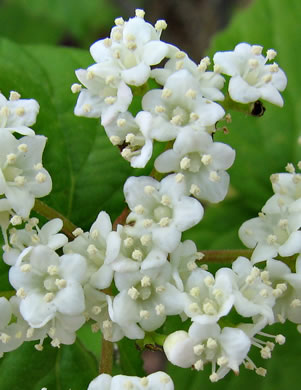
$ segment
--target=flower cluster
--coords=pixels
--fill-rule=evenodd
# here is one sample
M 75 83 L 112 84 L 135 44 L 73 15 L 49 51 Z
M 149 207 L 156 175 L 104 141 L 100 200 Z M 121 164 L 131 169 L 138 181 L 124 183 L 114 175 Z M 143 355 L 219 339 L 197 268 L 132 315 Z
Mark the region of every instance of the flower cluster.
M 229 97 L 240 103 L 249 103 L 261 98 L 282 106 L 281 92 L 286 86 L 286 76 L 277 64 L 265 64 L 277 55 L 272 49 L 263 57 L 261 47 L 244 43 L 237 45 L 234 52 L 216 53 L 214 71 L 209 71 L 210 60 L 206 57 L 197 65 L 183 51 L 160 40 L 161 33 L 166 27 L 165 21 L 159 20 L 154 27 L 144 20 L 144 11 L 136 10 L 136 16 L 128 21 L 118 17 L 109 37 L 91 45 L 91 54 L 96 63 L 87 69 L 80 69 L 75 72 L 82 85 L 74 84 L 71 91 L 80 92 L 75 109 L 75 115 L 99 118 L 112 143 L 119 147 L 122 156 L 134 167 L 145 167 L 152 155 L 154 141 L 166 142 L 166 149 L 155 159 L 154 166 L 161 180 L 146 176 L 128 178 L 124 185 L 124 195 L 127 205 L 127 217 L 114 229 L 108 213 L 101 211 L 88 232 L 75 228 L 72 241 L 60 232 L 64 223 L 56 218 L 40 227 L 38 219 L 29 217 L 35 198 L 48 194 L 51 189 L 51 178 L 40 162 L 46 139 L 27 127 L 34 123 L 39 106 L 34 100 L 22 101 L 16 92 L 12 92 L 8 102 L 1 94 L 0 127 L 0 221 L 5 241 L 3 260 L 10 266 L 9 280 L 17 294 L 9 300 L 0 297 L 0 354 L 13 350 L 27 340 L 37 340 L 36 348 L 42 351 L 44 339 L 49 336 L 54 347 L 75 342 L 75 332 L 88 320 L 94 332 L 101 331 L 105 340 L 114 342 L 126 337 L 137 340 L 157 331 L 170 315 L 180 315 L 182 320 L 190 320 L 189 331 L 179 330 L 164 336 L 163 348 L 168 359 L 175 365 L 202 370 L 205 364 L 213 365 L 210 380 L 214 382 L 222 378 L 231 370 L 238 374 L 241 363 L 263 376 L 266 370 L 257 367 L 248 355 L 251 345 L 257 346 L 263 359 L 269 359 L 275 343 L 265 340 L 272 336 L 279 345 L 286 341 L 282 335 L 275 336 L 261 332 L 266 325 L 288 320 L 301 325 L 301 207 L 301 176 L 290 163 L 286 173 L 271 176 L 274 194 L 264 207 L 258 217 L 244 223 L 238 234 L 248 248 L 255 248 L 250 260 L 239 256 L 229 268 L 220 268 L 214 276 L 204 264 L 199 266 L 204 256 L 191 240 L 182 241 L 182 233 L 202 221 L 204 209 L 200 201 L 216 203 L 224 199 L 228 191 L 229 176 L 226 171 L 234 163 L 235 153 L 230 146 L 213 140 L 217 121 L 229 120 L 222 105 L 225 80 L 221 73 L 232 76 L 229 82 Z M 126 388 L 130 389 L 153 388 L 172 390 L 174 385 L 166 374 L 156 373 L 144 378 L 102 375 L 90 383 L 88 390 Z M 296 256 L 295 272 L 276 256 Z M 135 116 L 130 112 L 134 97 L 140 100 L 141 109 Z M 18 132 L 25 137 L 15 138 L 12 132 Z M 165 66 L 155 68 L 164 60 Z M 236 317 L 245 319 L 238 323 Z
M 8 101 L 1 93 L 0 96 L 0 224 L 5 237 L 5 231 L 9 224 L 10 217 L 13 216 L 12 224 L 16 224 L 20 223 L 21 219 L 29 217 L 30 212 L 33 207 L 35 199 L 46 195 L 51 191 L 52 185 L 51 179 L 47 171 L 43 168 L 42 161 L 42 155 L 46 142 L 46 137 L 37 135 L 29 126 L 35 123 L 39 108 L 38 103 L 32 99 L 20 99 L 20 94 L 12 90 Z M 17 133 L 23 135 L 23 137 L 16 138 L 12 133 Z

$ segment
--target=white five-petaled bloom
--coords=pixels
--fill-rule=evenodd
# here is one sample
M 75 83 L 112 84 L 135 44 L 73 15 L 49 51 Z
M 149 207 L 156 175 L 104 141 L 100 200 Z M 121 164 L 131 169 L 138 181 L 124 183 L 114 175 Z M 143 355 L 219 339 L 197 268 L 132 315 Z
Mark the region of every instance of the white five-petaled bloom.
M 204 270 L 198 268 L 193 270 L 185 285 L 185 290 L 187 293 L 187 297 L 184 310 L 187 315 L 192 318 L 192 321 L 195 321 L 201 324 L 212 324 L 217 322 L 222 317 L 229 313 L 234 303 L 234 295 L 232 289 L 232 281 L 227 268 L 222 268 L 218 270 L 214 278 L 212 274 Z
M 78 254 L 86 258 L 87 268 L 85 280 L 95 288 L 102 289 L 109 287 L 113 278 L 113 269 L 109 263 L 116 258 L 119 252 L 120 243 L 120 239 L 117 233 L 112 231 L 112 224 L 109 215 L 105 212 L 101 210 L 96 220 L 92 225 L 89 232 L 84 232 L 80 229 L 73 232 L 76 237 L 73 241 L 65 245 L 63 249 L 65 254 Z
M 111 257 L 106 263 L 110 264 L 113 270 L 117 272 L 130 272 L 140 270 L 138 269 L 144 270 L 149 269 L 163 265 L 167 260 L 168 252 L 161 249 L 155 246 L 152 240 L 152 235 L 145 229 L 137 229 L 134 227 L 127 225 L 123 226 L 118 224 L 117 229 L 118 236 L 116 239 L 116 248 L 118 245 L 119 251 L 116 251 L 116 257 Z
M 203 98 L 198 82 L 185 68 L 174 73 L 167 79 L 163 89 L 155 89 L 150 91 L 145 94 L 142 100 L 142 106 L 145 111 L 151 112 L 153 117 L 151 136 L 158 141 L 166 141 L 175 139 L 180 132 L 185 132 L 186 127 L 191 127 L 197 130 L 212 126 L 225 115 L 224 109 L 218 104 L 210 100 Z
M 203 370 L 204 365 L 208 363 L 212 363 L 212 373 L 209 378 L 213 383 L 222 378 L 231 370 L 238 374 L 239 366 L 246 357 L 251 345 L 250 339 L 241 329 L 225 327 L 222 329 L 216 324 L 201 324 L 194 322 L 190 327 L 188 333 L 184 331 L 177 331 L 169 335 L 166 339 L 163 346 L 164 350 L 169 361 L 174 364 L 181 367 L 186 368 L 193 366 L 198 371 Z M 220 367 L 216 370 L 216 366 Z
M 177 49 L 175 46 L 171 51 L 171 57 L 165 64 L 164 68 L 157 68 L 153 69 L 151 75 L 159 84 L 164 85 L 168 77 L 175 72 L 182 69 L 188 70 L 194 77 L 203 97 L 215 101 L 219 101 L 224 100 L 224 94 L 220 91 L 223 87 L 225 82 L 225 78 L 218 73 L 206 70 L 210 62 L 208 57 L 203 58 L 198 65 L 188 57 L 186 53 Z
M 182 232 L 197 224 L 203 218 L 203 207 L 197 200 L 185 195 L 185 182 L 178 182 L 175 174 L 168 176 L 159 182 L 150 177 L 130 177 L 126 182 L 124 186 L 124 192 L 126 200 L 131 211 L 127 219 L 127 223 L 134 222 L 138 230 L 141 227 L 146 228 L 149 234 L 151 234 L 153 243 L 164 251 L 171 252 L 176 248 L 180 241 Z
M 20 305 L 20 311 L 24 319 L 34 328 L 40 328 L 56 317 L 57 313 L 62 316 L 66 316 L 66 322 L 69 316 L 80 316 L 83 312 L 85 308 L 84 295 L 81 283 L 82 283 L 85 277 L 86 267 L 86 261 L 81 255 L 75 254 L 70 254 L 59 257 L 53 250 L 46 246 L 38 246 L 26 248 L 20 255 L 15 265 L 9 269 L 9 279 L 11 284 L 17 291 L 17 296 L 22 299 Z
M 39 105 L 37 101 L 33 99 L 20 99 L 20 94 L 14 91 L 11 91 L 9 100 L 6 99 L 4 95 L 0 93 L 0 133 L 4 127 L 5 128 L 12 133 L 16 132 L 23 135 L 33 135 L 36 133 L 28 127 L 32 125 L 36 122 L 36 118 L 39 111 Z
M 101 124 L 104 126 L 108 125 L 120 112 L 125 112 L 128 108 L 132 100 L 132 93 L 130 88 L 121 80 L 113 80 L 109 82 L 108 81 L 107 71 L 99 70 L 100 64 L 96 64 L 89 67 L 87 70 L 79 69 L 75 72 L 78 79 L 86 88 L 75 90 L 75 92 L 80 92 L 74 111 L 75 115 L 93 118 L 101 118 Z
M 253 266 L 251 262 L 246 258 L 242 257 L 239 257 L 233 262 L 232 267 L 233 273 L 229 271 L 229 276 L 231 277 L 233 285 L 233 292 L 235 297 L 234 306 L 237 312 L 244 317 L 251 317 L 260 316 L 265 323 L 273 324 L 274 320 L 273 307 L 275 303 L 275 297 L 273 293 L 273 289 L 265 278 L 265 273 L 262 273 L 260 269 Z
M 110 375 L 106 374 L 101 374 L 90 383 L 87 390 L 118 390 L 122 389 L 127 390 L 155 390 L 174 390 L 174 385 L 172 379 L 164 372 L 159 371 L 149 375 L 146 377 L 142 377 L 119 375 L 111 377 Z
M 250 248 L 255 248 L 251 257 L 252 262 L 255 263 L 266 260 L 271 259 L 279 254 L 281 256 L 290 256 L 300 252 L 301 250 L 301 231 L 299 230 L 301 226 L 301 213 L 290 212 L 290 210 L 285 208 L 276 213 L 271 214 L 267 213 L 259 213 L 259 217 L 253 218 L 243 223 L 239 230 L 239 237 L 246 246 Z
M 162 326 L 168 315 L 182 314 L 185 301 L 185 294 L 179 291 L 175 286 L 171 284 L 171 266 L 167 261 L 163 266 L 143 271 L 130 272 L 124 273 L 115 273 L 115 283 L 120 293 L 114 298 L 113 303 L 111 317 L 113 321 L 120 325 L 126 337 L 133 339 L 139 339 L 144 337 L 144 331 L 151 332 Z
M 231 98 L 235 101 L 242 103 L 247 103 L 254 102 L 261 98 L 274 104 L 279 106 L 283 106 L 283 100 L 279 92 L 284 90 L 287 83 L 287 79 L 284 72 L 280 69 L 276 63 L 270 64 L 266 64 L 267 61 L 274 59 L 277 53 L 273 50 L 268 50 L 266 58 L 262 54 L 262 47 L 245 43 L 240 43 L 235 47 L 234 51 L 218 52 L 214 55 L 215 68 L 218 68 L 220 72 L 231 76 L 229 84 L 229 93 Z
M 11 266 L 15 264 L 19 255 L 25 248 L 42 244 L 47 246 L 54 250 L 56 250 L 64 246 L 68 242 L 68 238 L 63 234 L 58 232 L 63 228 L 63 221 L 58 218 L 53 219 L 45 224 L 40 229 L 37 225 L 39 221 L 37 218 L 32 218 L 27 221 L 24 229 L 10 229 L 9 242 L 9 246 L 4 250 L 3 259 L 5 263 Z
M 12 208 L 19 216 L 27 218 L 34 204 L 35 198 L 43 197 L 51 191 L 52 183 L 50 175 L 42 166 L 42 155 L 46 141 L 46 137 L 42 136 L 27 136 L 17 139 L 6 129 L 2 129 L 0 133 L 0 196 L 5 195 Z
M 137 86 L 143 85 L 149 78 L 151 71 L 151 66 L 159 64 L 169 52 L 169 45 L 164 42 L 160 41 L 160 37 L 162 28 L 155 28 L 141 17 L 136 16 L 116 26 L 112 29 L 110 38 L 103 39 L 96 42 L 91 46 L 90 51 L 94 60 L 102 67 L 111 69 L 111 77 L 122 80 L 127 84 Z
M 135 118 L 128 112 L 118 115 L 114 121 L 105 127 L 105 131 L 113 145 L 118 146 L 121 150 L 121 155 L 124 159 L 129 161 L 132 167 L 137 168 L 143 168 L 152 156 L 153 146 L 153 141 L 150 137 L 152 115 L 148 112 L 140 111 Z
M 166 151 L 155 160 L 155 168 L 160 172 L 178 172 L 185 176 L 185 182 L 187 186 L 187 191 L 199 199 L 209 201 L 215 203 L 224 199 L 227 193 L 229 184 L 229 175 L 225 172 L 233 163 L 235 156 L 235 151 L 228 145 L 218 142 L 213 142 L 212 138 L 206 131 L 197 131 L 191 128 L 187 128 L 179 134 L 172 148 Z

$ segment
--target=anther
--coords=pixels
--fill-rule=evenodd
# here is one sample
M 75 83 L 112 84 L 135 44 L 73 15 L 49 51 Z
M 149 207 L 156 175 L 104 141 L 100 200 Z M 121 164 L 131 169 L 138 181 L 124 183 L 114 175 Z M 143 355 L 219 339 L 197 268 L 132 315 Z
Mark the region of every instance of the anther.
M 128 290 L 128 294 L 133 300 L 137 300 L 139 296 L 140 295 L 138 290 L 134 287 L 132 287 Z
M 25 111 L 24 107 L 17 107 L 15 111 L 18 116 L 23 116 L 25 113 Z
M 143 259 L 143 254 L 140 250 L 136 249 L 132 252 L 132 253 L 131 257 L 135 260 L 139 261 L 140 263 Z
M 163 113 L 166 111 L 165 107 L 161 105 L 157 105 L 156 107 L 155 105 L 155 112 L 158 113 L 158 114 Z
M 185 92 L 185 96 L 190 98 L 195 99 L 197 95 L 197 91 L 192 89 L 188 89 L 186 93 Z
M 267 54 L 266 56 L 268 60 L 272 60 L 277 56 L 277 52 L 274 50 L 273 49 L 269 49 L 266 54 Z
M 203 370 L 204 364 L 204 363 L 202 359 L 197 360 L 194 364 L 194 368 L 198 371 L 199 371 Z
M 211 171 L 209 175 L 209 180 L 213 182 L 219 182 L 221 178 L 217 173 L 216 171 Z
M 110 105 L 114 104 L 116 101 L 116 97 L 110 96 L 106 97 L 104 100 L 105 104 Z
M 20 187 L 24 185 L 26 181 L 24 176 L 17 176 L 14 179 L 14 181 L 18 187 L 19 185 Z
M 10 222 L 13 226 L 20 225 L 22 222 L 22 217 L 17 215 L 13 216 L 10 220 Z
M 95 305 L 94 307 L 93 305 L 91 312 L 92 310 L 92 313 L 96 315 L 100 314 L 102 310 L 100 306 Z
M 163 99 L 164 98 L 169 98 L 172 94 L 172 90 L 168 89 L 169 88 L 164 88 L 161 95 Z
M 171 220 L 167 217 L 164 217 L 160 219 L 159 223 L 160 227 L 167 227 L 169 225 L 170 221 Z
M 144 287 L 150 287 L 151 285 L 151 278 L 148 276 L 144 276 L 141 280 L 141 286 Z
M 123 242 L 126 248 L 131 248 L 129 247 L 133 246 L 134 242 L 133 238 L 131 237 L 127 237 Z
M 184 175 L 182 173 L 178 173 L 175 177 L 176 182 L 179 183 L 183 182 L 184 178 Z
M 198 344 L 194 346 L 193 349 L 195 355 L 199 356 L 204 352 L 205 348 L 203 344 Z
M 113 145 L 116 146 L 121 144 L 121 138 L 118 136 L 114 135 L 110 137 L 110 140 Z
M 142 18 L 143 19 L 145 15 L 145 11 L 142 9 L 136 9 L 135 12 L 136 17 Z
M 138 215 L 142 215 L 143 214 L 145 210 L 143 206 L 141 205 L 137 205 L 134 209 L 135 213 L 140 214 Z
M 117 120 L 117 125 L 118 127 L 122 127 L 125 126 L 126 122 L 127 121 L 123 118 L 121 118 Z
M 16 162 L 16 158 L 17 158 L 16 154 L 12 153 L 11 153 L 6 156 L 6 160 L 8 164 L 14 164 Z
M 11 101 L 15 101 L 19 100 L 21 96 L 18 92 L 14 91 L 10 91 L 10 93 L 9 100 Z
M 165 306 L 163 304 L 159 304 L 155 306 L 155 310 L 157 315 L 164 315 L 165 313 Z
M 50 265 L 49 267 L 48 265 L 47 272 L 48 274 L 52 276 L 57 275 L 59 270 L 58 271 L 58 267 L 55 265 Z
M 190 193 L 193 195 L 197 197 L 197 195 L 198 197 L 201 191 L 199 187 L 200 186 L 195 185 L 197 184 L 192 184 L 190 188 Z
M 166 29 L 167 28 L 167 24 L 165 20 L 158 20 L 155 24 L 155 26 L 154 26 L 157 31 L 161 31 Z
M 141 319 L 148 319 L 150 318 L 150 314 L 149 311 L 145 310 L 141 310 L 139 314 Z
M 23 264 L 20 268 L 22 272 L 27 273 L 25 272 L 30 272 L 32 268 L 30 264 Z
M 18 147 L 18 150 L 23 153 L 26 153 L 28 150 L 28 145 L 23 143 L 24 144 L 20 144 Z
M 44 301 L 48 303 L 52 301 L 54 298 L 54 294 L 50 292 L 45 294 L 43 300 L 44 298 Z
M 93 107 L 89 104 L 84 104 L 82 108 L 84 113 L 87 113 L 91 112 L 92 108 Z
M 44 173 L 40 172 L 35 176 L 35 178 L 36 182 L 42 184 L 40 183 L 44 183 L 46 181 L 47 177 Z
M 81 91 L 82 87 L 80 84 L 76 83 L 74 83 L 73 85 L 72 83 L 71 89 L 72 93 L 79 93 Z
M 186 157 L 184 157 L 180 162 L 180 168 L 183 170 L 188 170 L 190 168 L 191 162 L 190 158 Z
M 217 344 L 216 340 L 210 337 L 209 337 L 207 341 L 206 345 L 208 349 L 215 349 L 217 348 Z
M 84 233 L 82 229 L 81 228 L 77 228 L 72 232 L 73 236 L 77 237 Z
M 194 287 L 190 289 L 189 293 L 191 296 L 196 298 L 200 296 L 200 288 L 198 287 Z
M 62 289 L 66 287 L 67 285 L 67 281 L 64 279 L 56 279 L 55 281 L 55 285 L 60 289 Z
M 263 54 L 262 53 L 263 47 L 258 45 L 253 45 L 251 48 L 251 50 L 252 54 L 257 55 Z
M 206 166 L 208 166 L 212 161 L 212 156 L 209 154 L 204 154 L 201 159 L 201 162 Z
M 152 195 L 155 191 L 155 187 L 148 185 L 144 187 L 144 193 L 148 195 Z

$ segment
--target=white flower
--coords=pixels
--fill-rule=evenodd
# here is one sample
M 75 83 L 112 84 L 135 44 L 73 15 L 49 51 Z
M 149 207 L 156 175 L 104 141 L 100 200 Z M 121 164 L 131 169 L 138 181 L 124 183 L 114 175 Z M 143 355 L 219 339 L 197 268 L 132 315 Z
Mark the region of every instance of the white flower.
M 237 312 L 244 317 L 262 316 L 266 323 L 272 324 L 274 322 L 273 307 L 275 303 L 275 297 L 273 294 L 273 288 L 263 280 L 265 276 L 257 267 L 252 266 L 252 263 L 247 258 L 241 257 L 237 257 L 239 258 L 232 263 L 233 274 L 229 273 L 230 277 L 233 275 L 233 291 L 235 298 L 234 306 Z
M 247 355 L 251 344 L 250 339 L 241 329 L 225 327 L 222 329 L 216 324 L 201 324 L 194 322 L 191 326 L 188 333 L 184 331 L 178 331 L 171 334 L 166 338 L 163 347 L 167 357 L 170 362 L 180 367 L 187 368 L 192 366 L 197 370 L 203 370 L 205 363 L 212 363 L 212 373 L 209 378 L 213 383 L 222 378 L 232 369 L 237 375 L 239 371 L 239 366 L 243 361 Z M 220 366 L 216 372 L 216 365 Z
M 151 134 L 153 138 L 159 141 L 166 141 L 175 139 L 180 132 L 185 130 L 188 126 L 198 130 L 213 125 L 224 116 L 224 111 L 221 106 L 207 99 L 203 98 L 197 81 L 187 70 L 183 69 L 173 74 L 167 79 L 163 89 L 155 89 L 150 91 L 145 94 L 142 100 L 142 106 L 145 111 L 150 111 L 153 115 L 153 128 Z
M 231 98 L 235 101 L 242 103 L 247 103 L 254 102 L 261 98 L 279 106 L 283 106 L 283 99 L 278 91 L 282 91 L 286 88 L 287 80 L 285 74 L 275 63 L 266 65 L 267 61 L 274 58 L 277 53 L 272 50 L 268 51 L 266 57 L 261 55 L 262 49 L 260 46 L 252 46 L 246 43 L 240 43 L 235 47 L 234 51 L 218 52 L 214 55 L 214 60 L 215 66 L 218 66 L 220 72 L 232 76 L 229 83 L 229 93 Z
M 39 111 L 39 105 L 36 100 L 32 99 L 20 99 L 20 95 L 16 91 L 11 91 L 9 100 L 6 99 L 5 96 L 0 93 L 0 133 L 4 127 L 5 128 L 12 133 L 16 132 L 23 135 L 35 135 L 34 131 L 28 127 L 32 125 L 36 122 L 36 118 Z
M 64 255 L 60 257 L 51 249 L 46 246 L 39 245 L 35 247 L 30 247 L 24 250 L 19 257 L 16 263 L 9 271 L 9 279 L 11 284 L 17 291 L 17 296 L 23 299 L 20 304 L 20 311 L 25 320 L 34 328 L 39 328 L 44 326 L 58 314 L 70 316 L 77 316 L 82 314 L 85 308 L 84 295 L 81 284 L 85 277 L 86 267 L 86 263 L 84 258 L 77 254 Z
M 184 182 L 177 182 L 176 175 L 169 175 L 160 182 L 150 177 L 130 177 L 126 182 L 124 188 L 125 197 L 131 211 L 127 219 L 127 223 L 135 221 L 137 229 L 144 226 L 152 236 L 153 243 L 164 251 L 171 252 L 176 248 L 180 241 L 182 232 L 197 224 L 202 219 L 203 213 L 203 208 L 199 202 L 195 199 L 185 196 L 185 186 Z
M 214 277 L 210 273 L 199 268 L 196 268 L 188 278 L 185 287 L 188 297 L 184 309 L 185 313 L 195 321 L 201 324 L 212 324 L 218 321 L 222 317 L 228 314 L 232 307 L 234 302 L 234 297 L 232 289 L 232 281 L 229 275 L 229 269 L 223 268 L 219 269 Z
M 171 269 L 170 265 L 167 261 L 163 266 L 143 271 L 139 271 L 126 273 L 115 273 L 115 282 L 116 286 L 120 292 L 113 300 L 113 314 L 111 317 L 113 321 L 119 323 L 127 338 L 144 338 L 144 331 L 151 332 L 159 328 L 165 321 L 167 315 L 182 314 L 185 298 L 185 294 L 181 292 L 170 283 L 171 275 Z
M 119 252 L 120 244 L 120 239 L 117 233 L 112 231 L 112 226 L 109 215 L 105 212 L 101 210 L 96 220 L 92 225 L 89 232 L 81 232 L 75 239 L 64 246 L 64 253 L 69 254 L 79 254 L 85 257 L 87 264 L 86 279 L 94 288 L 103 289 L 109 287 L 113 278 L 113 269 L 109 263 L 115 258 Z
M 112 77 L 117 77 L 123 80 L 127 84 L 137 86 L 143 85 L 148 80 L 151 70 L 151 66 L 159 64 L 167 54 L 169 49 L 166 43 L 160 41 L 161 29 L 156 30 L 152 25 L 146 22 L 140 17 L 134 17 L 125 22 L 121 25 L 114 27 L 111 32 L 111 37 L 96 42 L 91 46 L 90 51 L 92 56 L 96 62 L 100 63 L 101 66 L 110 67 Z
M 239 230 L 239 237 L 246 246 L 250 248 L 255 248 L 252 254 L 251 259 L 254 264 L 261 261 L 270 259 L 278 255 L 283 256 L 291 256 L 301 251 L 301 231 L 299 230 L 301 226 L 301 213 L 296 213 L 287 211 L 286 208 L 277 213 L 269 214 L 259 213 L 259 217 L 251 219 L 243 223 Z
M 42 166 L 41 160 L 46 141 L 45 136 L 28 136 L 17 139 L 7 130 L 3 129 L 0 133 L 0 195 L 5 195 L 11 206 L 17 214 L 24 218 L 28 217 L 30 211 L 34 205 L 35 198 L 43 197 L 51 191 L 52 185 L 51 179 L 49 174 Z
M 218 73 L 210 71 L 206 71 L 210 61 L 208 57 L 205 57 L 198 65 L 188 57 L 186 53 L 175 48 L 174 50 L 170 50 L 171 54 L 171 58 L 165 64 L 164 68 L 159 68 L 153 69 L 151 75 L 159 84 L 164 85 L 168 77 L 175 72 L 181 69 L 186 69 L 191 73 L 198 82 L 198 86 L 200 89 L 202 96 L 208 99 L 215 101 L 224 100 L 224 94 L 220 91 L 223 87 L 225 82 L 225 78 Z
M 64 246 L 68 242 L 68 238 L 63 233 L 57 233 L 63 228 L 63 220 L 56 218 L 48 222 L 40 229 L 37 225 L 39 221 L 37 218 L 32 218 L 27 221 L 24 229 L 10 229 L 9 245 L 5 250 L 3 256 L 4 262 L 9 265 L 14 265 L 21 252 L 26 248 L 30 246 L 45 245 L 54 250 L 56 250 Z
M 173 390 L 174 386 L 172 381 L 170 377 L 164 372 L 159 371 L 149 375 L 146 377 L 141 378 L 133 376 L 118 375 L 113 377 L 107 374 L 101 374 L 90 383 L 87 390 L 118 390 L 122 389 L 129 390 L 169 390 Z
M 117 233 L 119 237 L 119 245 L 120 249 L 115 258 L 113 256 L 107 263 L 111 265 L 112 269 L 117 272 L 130 272 L 140 270 L 138 269 L 145 270 L 163 265 L 167 260 L 168 252 L 156 247 L 152 241 L 152 235 L 145 229 L 142 230 L 128 225 L 123 226 L 118 224 Z
M 118 114 L 127 110 L 132 100 L 132 93 L 129 87 L 122 81 L 107 82 L 105 72 L 99 72 L 99 64 L 91 65 L 87 70 L 81 69 L 76 70 L 76 75 L 79 80 L 86 88 L 80 89 L 80 93 L 74 111 L 75 115 L 96 118 L 101 117 L 101 125 L 106 126 L 115 119 Z
M 218 142 L 213 142 L 212 137 L 207 133 L 203 131 L 196 131 L 191 128 L 186 128 L 185 131 L 181 131 L 173 145 L 173 149 L 170 149 L 161 154 L 155 161 L 155 168 L 160 172 L 177 172 L 184 175 L 187 186 L 187 190 L 197 198 L 215 203 L 223 200 L 227 193 L 229 184 L 229 175 L 225 172 L 233 163 L 235 156 L 235 151 L 228 145 Z
M 132 167 L 137 168 L 144 168 L 151 157 L 153 149 L 153 141 L 150 137 L 152 115 L 150 113 L 141 111 L 137 115 L 135 118 L 128 112 L 121 114 L 111 123 L 106 126 L 105 130 L 112 143 L 120 148 L 122 157 L 130 162 Z

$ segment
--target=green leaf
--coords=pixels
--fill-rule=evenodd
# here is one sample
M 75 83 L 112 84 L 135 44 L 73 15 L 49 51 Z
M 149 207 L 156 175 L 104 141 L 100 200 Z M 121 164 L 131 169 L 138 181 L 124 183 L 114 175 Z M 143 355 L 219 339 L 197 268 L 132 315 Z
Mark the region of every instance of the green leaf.
M 21 43 L 70 43 L 83 46 L 88 47 L 96 40 L 106 33 L 112 25 L 115 18 L 119 14 L 118 7 L 108 0 L 91 0 L 84 2 L 80 0 L 46 0 L 42 1 L 38 0 L 10 0 L 1 4 L 0 21 L 0 35 L 7 37 Z
M 59 349 L 51 347 L 48 343 L 45 343 L 43 352 L 36 351 L 34 347 L 35 342 L 26 342 L 18 349 L 5 355 L 0 361 L 0 386 L 1 390 L 40 390 L 43 386 L 50 390 L 82 390 L 87 388 L 91 380 L 97 376 L 97 364 L 96 360 L 83 346 L 78 340 L 74 345 L 68 346 L 62 345 Z

